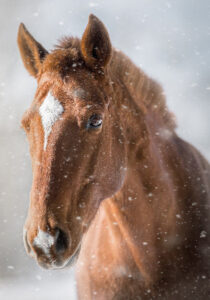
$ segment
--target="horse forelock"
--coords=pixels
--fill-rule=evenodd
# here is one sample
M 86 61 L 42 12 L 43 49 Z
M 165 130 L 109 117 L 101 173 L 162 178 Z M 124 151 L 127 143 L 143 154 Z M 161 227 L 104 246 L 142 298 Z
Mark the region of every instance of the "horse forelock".
M 63 79 L 71 74 L 71 72 L 75 72 L 78 68 L 82 68 L 84 64 L 84 63 L 77 48 L 71 48 L 69 49 L 56 49 L 51 52 L 46 58 L 43 63 L 43 67 L 42 70 L 43 74 L 45 72 L 58 73 L 62 79 Z
M 58 40 L 59 43 L 55 45 L 55 48 L 58 49 L 73 49 L 71 48 L 76 49 L 81 55 L 80 48 L 80 44 L 81 42 L 79 38 L 69 36 L 65 36 Z

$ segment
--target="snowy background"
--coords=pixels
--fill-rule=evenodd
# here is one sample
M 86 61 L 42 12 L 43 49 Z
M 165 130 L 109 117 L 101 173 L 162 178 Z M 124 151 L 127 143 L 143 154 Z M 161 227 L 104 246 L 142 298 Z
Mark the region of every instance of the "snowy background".
M 59 271 L 45 271 L 36 266 L 35 262 L 26 256 L 22 242 L 22 229 L 28 208 L 31 179 L 31 169 L 27 142 L 24 134 L 19 127 L 21 116 L 32 100 L 36 87 L 36 81 L 28 75 L 22 64 L 16 44 L 17 29 L 20 22 L 24 22 L 36 39 L 43 44 L 46 49 L 51 50 L 57 39 L 63 35 L 75 35 L 81 37 L 88 20 L 88 16 L 91 12 L 102 19 L 109 31 L 113 45 L 122 50 L 138 65 L 162 84 L 165 90 L 169 107 L 175 113 L 179 126 L 178 133 L 194 145 L 210 160 L 210 17 L 210 0 L 174 0 L 170 1 L 162 0 L 98 0 L 92 2 L 83 0 L 0 0 L 0 118 L 0 300 L 43 300 L 76 299 L 73 269 L 67 269 Z

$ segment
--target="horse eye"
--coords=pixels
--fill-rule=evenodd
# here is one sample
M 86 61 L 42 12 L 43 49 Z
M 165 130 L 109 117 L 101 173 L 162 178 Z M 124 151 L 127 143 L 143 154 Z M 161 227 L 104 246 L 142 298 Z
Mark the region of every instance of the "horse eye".
M 97 128 L 101 127 L 102 123 L 102 117 L 99 115 L 95 114 L 91 116 L 88 121 L 87 128 Z

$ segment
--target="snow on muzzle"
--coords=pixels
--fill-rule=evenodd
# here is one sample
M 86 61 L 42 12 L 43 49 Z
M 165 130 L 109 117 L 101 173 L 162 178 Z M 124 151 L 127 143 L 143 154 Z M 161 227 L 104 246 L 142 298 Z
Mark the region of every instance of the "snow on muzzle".
M 28 238 L 27 231 L 28 230 L 24 229 L 24 243 L 27 253 L 31 256 L 37 260 L 38 264 L 42 267 L 50 269 L 55 268 L 61 268 L 67 265 L 72 260 L 75 253 L 69 257 L 67 251 L 70 247 L 70 238 L 69 234 L 58 228 L 54 229 L 53 233 L 45 231 L 39 228 L 38 227 L 37 235 L 30 241 Z

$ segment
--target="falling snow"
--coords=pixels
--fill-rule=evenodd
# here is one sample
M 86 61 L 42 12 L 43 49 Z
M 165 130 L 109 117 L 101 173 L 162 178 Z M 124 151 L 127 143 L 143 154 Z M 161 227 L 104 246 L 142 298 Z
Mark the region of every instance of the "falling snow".
M 189 0 L 176 2 L 170 1 L 150 3 L 146 0 L 140 1 L 135 0 L 132 5 L 127 1 L 123 1 L 117 6 L 112 0 L 90 2 L 66 0 L 62 2 L 37 0 L 28 4 L 21 0 L 11 11 L 9 1 L 2 1 L 0 10 L 2 27 L 7 29 L 1 38 L 2 43 L 0 85 L 1 115 L 1 130 L 0 141 L 1 147 L 0 206 L 1 234 L 2 240 L 0 255 L 1 265 L 0 299 L 30 300 L 41 299 L 48 300 L 67 299 L 66 295 L 70 295 L 69 299 L 74 300 L 76 287 L 72 269 L 65 269 L 58 272 L 42 271 L 26 256 L 22 243 L 22 229 L 26 215 L 28 204 L 29 187 L 31 183 L 31 171 L 28 147 L 23 133 L 19 128 L 20 119 L 32 99 L 35 89 L 35 81 L 27 75 L 21 63 L 15 40 L 18 23 L 25 22 L 32 30 L 34 36 L 50 50 L 53 42 L 62 35 L 74 34 L 80 36 L 88 14 L 92 12 L 97 15 L 106 23 L 114 44 L 130 56 L 133 61 L 164 86 L 166 96 L 169 107 L 177 116 L 179 125 L 177 132 L 183 137 L 194 144 L 210 159 L 209 112 L 209 94 L 210 88 L 209 73 L 210 57 L 208 49 L 210 35 L 209 10 L 208 0 L 194 5 Z M 157 132 L 157 136 L 166 139 L 170 138 L 170 132 L 163 130 Z M 205 228 L 199 234 L 202 243 L 209 236 Z M 118 276 L 124 274 L 128 277 L 132 277 L 128 270 L 119 268 Z M 46 145 L 54 120 L 46 131 Z M 135 205 L 134 197 L 128 196 L 129 206 Z M 149 248 L 148 242 L 142 241 L 145 251 Z M 177 223 L 181 223 L 181 214 L 176 214 Z M 67 154 L 65 162 L 71 164 L 71 158 Z M 198 206 L 199 202 L 191 202 L 191 208 Z M 149 165 L 145 164 L 142 171 L 146 173 Z M 87 203 L 81 203 L 79 208 L 84 208 Z M 122 109 L 127 112 L 127 106 L 123 105 Z M 206 280 L 206 275 L 202 274 L 201 279 Z M 84 90 L 79 95 L 85 98 Z M 40 162 L 36 161 L 36 166 L 40 166 Z M 60 210 L 62 206 L 58 205 L 56 209 Z M 96 259 L 96 255 L 92 255 L 91 259 Z M 181 12 L 177 18 L 177 10 Z M 122 211 L 128 209 L 122 206 Z M 8 22 L 9 18 L 15 22 Z M 76 69 L 76 64 L 71 66 Z M 154 111 L 159 108 L 154 106 Z M 151 292 L 148 288 L 147 293 Z

